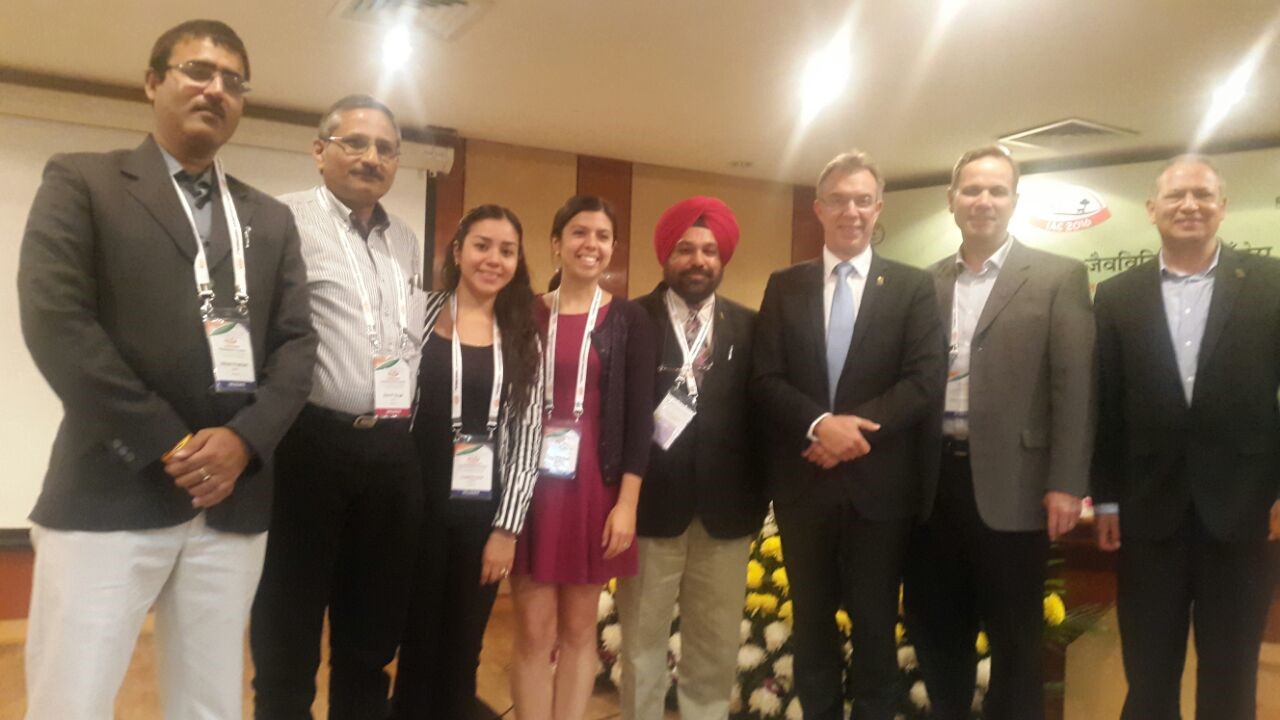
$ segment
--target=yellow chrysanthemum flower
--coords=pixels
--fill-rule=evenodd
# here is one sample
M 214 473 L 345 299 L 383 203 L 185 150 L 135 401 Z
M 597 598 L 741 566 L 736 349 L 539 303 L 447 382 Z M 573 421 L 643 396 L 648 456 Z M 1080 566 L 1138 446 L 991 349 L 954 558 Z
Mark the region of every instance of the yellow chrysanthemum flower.
M 980 631 L 977 636 L 975 644 L 975 650 L 980 655 L 986 655 L 989 650 L 989 641 L 985 631 Z
M 783 560 L 782 544 L 779 536 L 772 536 L 763 540 L 760 545 L 760 551 L 763 556 L 772 558 L 780 562 Z
M 791 600 L 788 600 L 783 602 L 778 611 L 778 617 L 790 624 L 793 622 L 793 605 Z
M 765 573 L 765 569 L 762 564 L 754 560 L 750 560 L 747 567 L 746 586 L 748 588 L 755 589 L 760 587 Z
M 608 590 L 612 594 L 616 594 L 617 586 L 617 579 L 612 577 L 609 581 L 607 586 Z
M 1065 606 L 1060 596 L 1056 593 L 1051 593 L 1045 597 L 1043 602 L 1044 612 L 1044 620 L 1051 626 L 1057 626 L 1063 623 L 1066 618 L 1066 611 Z
M 745 604 L 746 610 L 750 613 L 754 615 L 762 614 L 767 615 L 771 615 L 777 612 L 779 603 L 777 597 L 768 593 L 748 593 L 746 597 Z
M 789 590 L 789 582 L 785 568 L 780 567 L 772 573 L 771 580 L 773 586 L 781 591 L 786 592 Z
M 902 622 L 898 622 L 895 627 L 895 641 L 897 645 L 901 645 L 905 636 L 905 628 Z
M 835 619 L 838 627 L 843 634 L 847 635 L 851 633 L 852 627 L 851 618 L 845 610 L 841 609 L 835 613 Z

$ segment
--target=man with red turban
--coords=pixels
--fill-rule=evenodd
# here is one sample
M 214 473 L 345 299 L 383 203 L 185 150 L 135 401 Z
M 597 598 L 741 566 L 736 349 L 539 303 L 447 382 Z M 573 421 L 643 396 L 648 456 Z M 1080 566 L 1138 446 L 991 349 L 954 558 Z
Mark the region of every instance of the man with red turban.
M 678 662 L 680 716 L 686 720 L 724 720 L 735 676 L 744 574 L 748 559 L 750 538 L 760 529 L 767 503 L 759 462 L 754 462 L 747 393 L 756 313 L 715 293 L 724 271 L 738 244 L 739 226 L 727 204 L 713 197 L 692 197 L 669 208 L 658 221 L 653 241 L 665 278 L 650 294 L 639 299 L 659 329 L 659 375 L 655 390 L 655 434 L 649 469 L 642 486 L 637 513 L 639 574 L 619 581 L 618 608 L 624 634 L 622 712 L 624 720 L 661 720 L 670 677 L 667 667 L 668 637 L 674 606 L 679 602 L 683 643 Z

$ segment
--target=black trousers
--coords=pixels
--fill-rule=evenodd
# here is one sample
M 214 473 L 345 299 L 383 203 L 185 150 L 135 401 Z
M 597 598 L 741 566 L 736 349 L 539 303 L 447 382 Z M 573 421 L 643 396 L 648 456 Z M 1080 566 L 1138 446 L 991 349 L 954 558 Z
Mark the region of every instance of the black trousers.
M 900 689 L 895 634 L 898 612 L 898 591 L 911 520 L 873 521 L 861 515 L 848 500 L 830 503 L 811 503 L 802 507 L 775 506 L 794 607 L 794 681 L 806 720 L 843 720 L 845 691 L 841 678 L 846 668 L 841 639 L 834 616 L 842 605 L 852 619 L 852 656 L 848 669 L 848 686 L 853 699 L 852 720 L 892 720 Z
M 1125 672 L 1129 687 L 1122 714 L 1124 720 L 1175 720 L 1180 717 L 1180 691 L 1189 627 L 1193 627 L 1197 654 L 1196 719 L 1201 720 L 1252 720 L 1256 715 L 1258 659 L 1273 583 L 1265 538 L 1225 542 L 1211 536 L 1192 510 L 1172 537 L 1159 540 L 1123 536 L 1118 562 L 1117 607 Z
M 444 513 L 437 513 L 424 524 L 423 540 L 414 576 L 409 614 L 398 661 L 391 717 L 397 720 L 476 720 L 484 716 L 476 699 L 476 676 L 485 629 L 495 600 L 498 584 L 480 585 L 483 550 L 491 532 L 497 501 L 452 500 Z
M 406 422 L 381 423 L 370 429 L 358 430 L 308 404 L 276 451 L 276 492 L 262 580 L 252 609 L 250 639 L 254 665 L 255 715 L 258 720 L 310 720 L 325 609 L 330 609 L 330 718 L 345 720 L 383 720 L 386 716 L 389 679 L 384 669 L 394 658 L 404 623 L 410 578 L 422 516 L 423 498 L 417 456 Z
M 932 717 L 941 720 L 967 720 L 972 716 L 977 658 L 975 639 L 980 628 L 988 635 L 991 661 L 990 682 L 983 703 L 983 717 L 989 720 L 1034 720 L 1044 717 L 1044 682 L 1042 665 L 1043 597 L 1049 544 L 1046 531 L 1003 532 L 990 529 L 980 517 L 975 499 L 969 456 L 944 452 L 933 517 L 913 531 L 904 582 L 904 606 L 907 629 L 915 648 L 932 706 Z

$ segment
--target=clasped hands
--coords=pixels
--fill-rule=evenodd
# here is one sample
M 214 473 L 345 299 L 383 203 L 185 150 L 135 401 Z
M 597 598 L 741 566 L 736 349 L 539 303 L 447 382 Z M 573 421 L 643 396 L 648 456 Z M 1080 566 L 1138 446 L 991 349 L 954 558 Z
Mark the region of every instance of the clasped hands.
M 812 431 L 816 439 L 802 454 L 805 459 L 825 469 L 830 469 L 842 462 L 853 460 L 868 454 L 871 450 L 871 445 L 864 435 L 864 431 L 877 432 L 881 427 L 879 423 L 853 415 L 829 415 L 820 420 Z
M 214 427 L 199 430 L 172 452 L 164 461 L 165 472 L 173 478 L 176 485 L 191 494 L 193 507 L 204 509 L 215 506 L 230 496 L 239 477 L 247 466 L 250 459 L 250 454 L 246 445 L 239 435 L 227 427 Z

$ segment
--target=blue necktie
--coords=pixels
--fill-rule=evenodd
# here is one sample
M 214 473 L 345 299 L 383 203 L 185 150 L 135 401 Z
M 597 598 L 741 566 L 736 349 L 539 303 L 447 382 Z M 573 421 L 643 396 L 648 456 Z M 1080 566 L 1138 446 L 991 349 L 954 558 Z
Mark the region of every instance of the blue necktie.
M 837 387 L 848 353 L 854 330 L 854 305 L 848 279 L 854 268 L 849 261 L 839 263 L 834 269 L 837 277 L 831 304 L 826 343 L 828 377 L 829 381 L 829 399 L 833 408 Z

